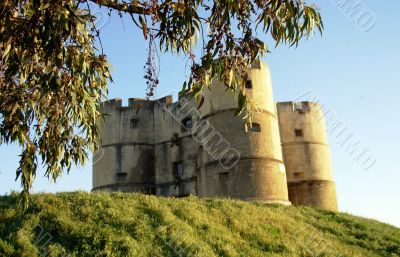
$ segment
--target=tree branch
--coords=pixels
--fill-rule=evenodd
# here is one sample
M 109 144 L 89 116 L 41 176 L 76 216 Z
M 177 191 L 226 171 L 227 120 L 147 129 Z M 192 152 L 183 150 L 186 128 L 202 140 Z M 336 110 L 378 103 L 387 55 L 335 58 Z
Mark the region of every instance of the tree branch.
M 123 2 L 124 3 L 119 3 L 118 1 L 108 0 L 89 0 L 92 2 L 99 5 L 119 11 L 132 14 L 137 14 L 150 15 L 152 12 L 151 8 L 146 7 L 142 4 L 137 1 L 132 1 L 131 3 L 127 3 Z

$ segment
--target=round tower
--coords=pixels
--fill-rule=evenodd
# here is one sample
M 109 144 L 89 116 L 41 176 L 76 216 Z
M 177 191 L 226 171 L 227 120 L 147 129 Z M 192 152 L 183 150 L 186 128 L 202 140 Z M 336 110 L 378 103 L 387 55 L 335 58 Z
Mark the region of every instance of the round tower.
M 338 208 L 335 184 L 333 180 L 332 169 L 329 146 L 328 146 L 324 119 L 322 111 L 318 103 L 303 102 L 283 102 L 277 104 L 280 131 L 282 144 L 283 154 L 287 175 L 289 194 L 289 200 L 295 205 L 304 205 L 318 207 L 336 211 Z
M 122 106 L 122 99 L 113 99 L 102 104 L 102 111 L 104 118 L 99 125 L 99 130 L 101 141 L 101 148 L 93 155 L 93 190 L 136 192 L 154 193 L 155 168 L 154 165 L 154 135 L 153 102 L 142 99 L 130 98 L 128 106 Z
M 245 123 L 241 118 L 234 115 L 238 105 L 236 97 L 232 97 L 231 93 L 226 91 L 225 85 L 219 81 L 214 81 L 210 89 L 205 91 L 205 100 L 200 109 L 201 115 L 201 121 L 194 129 L 199 145 L 199 159 L 198 190 L 199 196 L 219 196 L 266 202 L 273 202 L 289 204 L 285 168 L 283 163 L 278 124 L 275 106 L 272 96 L 272 91 L 269 68 L 262 61 L 256 61 L 248 71 L 249 79 L 246 83 L 247 94 L 258 107 L 260 112 L 254 113 L 252 128 L 246 128 Z

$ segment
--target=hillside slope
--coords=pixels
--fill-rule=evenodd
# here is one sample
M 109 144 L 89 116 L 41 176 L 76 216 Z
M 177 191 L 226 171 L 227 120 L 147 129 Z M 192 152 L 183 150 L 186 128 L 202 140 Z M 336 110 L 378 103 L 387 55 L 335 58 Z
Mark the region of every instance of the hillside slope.
M 400 256 L 400 229 L 374 221 L 343 214 L 308 208 L 289 207 L 246 202 L 234 200 L 186 198 L 177 199 L 131 194 L 116 193 L 112 194 L 75 192 L 77 193 L 43 194 L 34 195 L 30 209 L 24 213 L 18 212 L 16 196 L 0 196 L 0 256 L 162 256 L 173 256 L 177 257 L 192 256 L 345 256 Z

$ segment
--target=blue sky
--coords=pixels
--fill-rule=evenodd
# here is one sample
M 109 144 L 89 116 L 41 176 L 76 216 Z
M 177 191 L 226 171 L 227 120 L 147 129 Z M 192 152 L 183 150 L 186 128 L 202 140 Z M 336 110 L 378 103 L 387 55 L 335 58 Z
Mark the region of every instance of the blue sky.
M 361 216 L 373 218 L 396 225 L 400 227 L 400 185 L 400 173 L 398 151 L 400 143 L 400 120 L 398 110 L 400 91 L 400 28 L 398 18 L 400 2 L 396 0 L 378 1 L 367 0 L 363 1 L 368 12 L 363 18 L 375 16 L 377 24 L 367 31 L 360 25 L 364 21 L 352 19 L 344 13 L 338 3 L 346 1 L 332 0 L 328 1 L 315 1 L 320 7 L 325 25 L 325 30 L 323 36 L 316 35 L 307 40 L 303 40 L 297 49 L 280 46 L 262 59 L 271 67 L 274 92 L 274 98 L 277 102 L 298 99 L 306 100 L 311 94 L 332 114 L 335 120 L 347 128 L 368 152 L 376 161 L 372 168 L 364 170 L 337 141 L 335 134 L 329 136 L 340 210 Z M 143 78 L 143 66 L 146 61 L 146 45 L 140 32 L 127 20 L 122 21 L 118 18 L 113 18 L 102 27 L 102 39 L 105 50 L 113 67 L 114 84 L 109 86 L 109 98 L 120 97 L 125 100 L 130 97 L 143 97 L 145 93 L 145 82 Z M 91 191 L 91 165 L 89 161 L 85 167 L 73 169 L 69 175 L 64 175 L 56 184 L 43 177 L 43 170 L 39 171 L 33 188 L 34 192 L 54 192 L 80 190 Z M 179 90 L 187 74 L 184 56 L 174 56 L 167 54 L 161 56 L 160 84 L 156 95 L 162 95 Z M 0 149 L 0 194 L 5 194 L 13 190 L 20 190 L 20 183 L 14 181 L 19 151 L 18 147 L 13 145 L 2 145 Z M 347 0 L 350 5 L 359 1 Z M 310 91 L 305 98 L 298 97 Z

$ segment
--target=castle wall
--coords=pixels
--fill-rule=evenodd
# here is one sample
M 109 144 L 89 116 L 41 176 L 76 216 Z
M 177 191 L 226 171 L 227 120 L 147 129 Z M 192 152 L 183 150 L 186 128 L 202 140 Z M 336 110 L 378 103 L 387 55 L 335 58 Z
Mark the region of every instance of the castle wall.
M 156 105 L 154 110 L 156 129 L 155 159 L 156 171 L 156 193 L 160 195 L 169 196 L 182 196 L 190 194 L 197 195 L 196 182 L 196 172 L 198 144 L 193 138 L 191 129 L 186 129 L 182 123 L 185 119 L 190 119 L 193 127 L 198 118 L 195 112 L 190 112 L 189 109 L 196 109 L 193 101 L 189 101 L 185 99 L 179 99 L 181 100 L 168 106 L 164 105 Z M 178 174 L 174 167 L 180 162 L 182 166 L 182 172 Z M 188 111 L 182 110 L 184 106 Z
M 102 149 L 97 155 L 104 155 L 93 166 L 93 190 L 119 191 L 153 193 L 168 196 L 176 196 L 192 194 L 197 194 L 196 179 L 197 156 L 198 144 L 193 138 L 190 129 L 184 129 L 181 123 L 189 113 L 182 113 L 182 107 L 180 102 L 172 103 L 172 97 L 168 96 L 154 101 L 131 98 L 128 106 L 122 106 L 121 99 L 115 99 L 104 103 L 102 109 L 104 120 L 99 124 Z M 182 163 L 182 174 L 177 174 L 173 167 L 177 163 Z M 188 107 L 195 108 L 194 102 L 189 101 Z M 192 123 L 196 122 L 198 118 L 193 114 Z
M 286 168 L 290 201 L 296 205 L 302 205 L 315 206 L 333 210 L 337 210 L 337 202 L 335 185 L 333 181 L 332 170 L 329 147 L 327 141 L 324 118 L 320 108 L 319 104 L 306 102 L 297 103 L 293 102 L 285 102 L 281 103 L 277 103 L 277 107 L 279 118 L 279 124 L 282 143 L 283 154 Z

